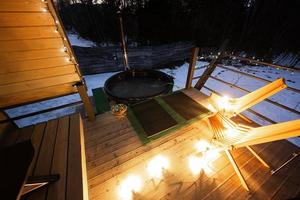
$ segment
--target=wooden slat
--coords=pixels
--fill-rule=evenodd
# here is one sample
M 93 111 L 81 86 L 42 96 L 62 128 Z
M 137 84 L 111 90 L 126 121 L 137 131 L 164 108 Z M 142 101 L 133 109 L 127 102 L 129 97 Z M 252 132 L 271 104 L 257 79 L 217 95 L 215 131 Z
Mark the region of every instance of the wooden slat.
M 198 58 L 199 49 L 198 47 L 194 47 L 192 50 L 189 66 L 187 77 L 186 84 L 185 88 L 188 89 L 190 88 L 192 84 L 192 80 L 194 73 L 196 62 Z
M 36 80 L 18 83 L 15 83 L 10 85 L 6 85 L 0 86 L 1 95 L 0 98 L 1 100 L 2 96 L 31 90 L 38 89 L 39 89 L 52 86 L 59 85 L 67 83 L 72 83 L 76 82 L 80 80 L 78 76 L 78 74 L 74 73 L 75 74 L 70 74 L 66 75 L 53 77 Z
M 41 69 L 55 67 L 59 66 L 63 66 L 73 64 L 64 57 L 53 57 L 55 58 L 50 58 L 34 60 L 30 60 L 17 62 L 9 63 L 4 63 L 0 64 L 0 74 L 7 73 L 20 72 L 24 71 Z
M 46 49 L 58 49 L 62 51 L 64 51 L 63 46 L 63 42 L 61 38 L 51 38 L 49 39 L 40 39 L 20 40 L 16 40 L 4 41 L 0 41 L 0 47 L 1 45 L 0 53 L 4 52 L 19 51 L 41 50 Z
M 69 58 L 69 55 L 65 52 L 63 52 L 59 49 L 51 49 L 47 50 L 33 50 L 29 51 L 13 52 L 2 52 L 0 55 L 0 66 L 10 62 L 22 62 L 28 60 L 42 59 L 45 58 L 62 57 Z
M 48 26 L 46 27 L 12 27 L 0 28 L 0 41 L 13 40 L 18 40 L 33 39 L 52 38 L 62 38 L 56 30 L 57 29 L 56 26 Z
M 44 134 L 43 140 L 41 145 L 39 154 L 37 160 L 37 161 L 33 174 L 33 176 L 38 176 L 49 175 L 50 173 L 53 154 L 53 150 L 55 145 L 55 140 L 57 132 L 57 130 L 58 120 L 52 120 L 47 123 Z M 45 199 L 47 191 L 47 187 L 44 187 L 29 194 L 28 199 L 28 200 L 39 199 Z
M 36 26 L 53 26 L 55 23 L 50 13 L 45 13 L 47 12 L 43 13 L 0 13 L 0 27 L 17 27 Z
M 69 117 L 63 117 L 65 118 L 60 118 L 58 122 L 58 127 L 57 134 L 54 151 L 53 160 L 51 168 L 51 174 L 58 174 L 60 175 L 60 179 L 54 184 L 49 185 L 48 188 L 48 193 L 47 200 L 64 200 L 65 198 L 66 182 L 67 177 L 68 155 L 68 150 L 69 128 Z M 74 174 L 69 174 L 69 176 L 77 176 Z
M 31 176 L 33 175 L 33 171 L 35 168 L 37 160 L 38 155 L 39 155 L 41 143 L 43 138 L 44 132 L 46 125 L 46 123 L 41 123 L 37 125 L 34 128 L 31 140 L 33 146 L 35 151 L 34 152 L 34 156 L 32 162 L 28 171 L 28 175 Z
M 43 88 L 34 90 L 17 93 L 1 96 L 0 97 L 0 107 L 8 107 L 8 106 L 20 104 L 33 102 L 37 100 L 41 100 L 46 99 L 51 97 L 52 98 L 69 94 L 77 92 L 77 89 L 72 86 L 72 84 L 64 84 L 62 85 L 58 85 L 46 88 Z
M 66 66 L 56 67 L 52 68 L 42 69 L 28 71 L 22 72 L 12 73 L 4 74 L 0 74 L 0 85 L 2 85 L 16 83 L 20 82 L 33 80 L 45 78 L 59 76 L 68 74 L 72 74 L 76 72 L 75 67 L 74 65 L 68 65 Z
M 77 89 L 82 100 L 86 111 L 89 119 L 90 121 L 94 121 L 95 120 L 95 116 L 94 109 L 89 98 L 85 87 L 82 83 L 83 82 L 78 82 L 80 83 L 76 84 Z
M 84 140 L 83 129 L 83 125 L 79 114 L 75 114 L 70 116 L 70 134 L 69 141 L 68 164 L 68 172 L 67 183 L 66 200 L 74 200 L 78 199 L 79 200 L 83 199 L 88 200 L 87 178 L 86 171 L 85 149 Z
M 24 0 L 23 2 L 21 1 L 7 0 L 5 1 L 0 1 L 0 12 L 11 12 L 15 11 L 18 12 L 22 11 L 31 12 L 43 12 L 43 8 L 45 8 L 47 7 L 45 3 L 40 0 Z

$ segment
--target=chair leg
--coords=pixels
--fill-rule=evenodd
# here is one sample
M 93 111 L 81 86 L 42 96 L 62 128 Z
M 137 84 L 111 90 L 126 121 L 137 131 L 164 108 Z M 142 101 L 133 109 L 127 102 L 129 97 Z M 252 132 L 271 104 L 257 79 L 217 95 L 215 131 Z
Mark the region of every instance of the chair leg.
M 44 186 L 48 184 L 56 181 L 59 180 L 59 175 L 57 174 L 53 174 L 55 175 L 41 176 L 34 176 L 28 177 L 26 182 L 22 189 L 21 195 L 24 195 L 35 190 Z
M 251 147 L 247 146 L 245 147 L 260 161 L 265 167 L 270 168 L 270 166 L 256 153 Z
M 240 170 L 231 154 L 229 150 L 225 150 L 225 152 L 227 156 L 235 171 L 238 176 L 243 187 L 248 191 L 250 191 L 250 190 Z

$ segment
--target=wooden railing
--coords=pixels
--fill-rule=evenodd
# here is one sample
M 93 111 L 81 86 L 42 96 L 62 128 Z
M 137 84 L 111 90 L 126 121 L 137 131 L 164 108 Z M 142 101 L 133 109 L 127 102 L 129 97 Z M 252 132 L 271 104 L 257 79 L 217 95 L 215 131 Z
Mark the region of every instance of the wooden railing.
M 200 79 L 206 80 L 210 78 L 237 90 L 247 93 L 253 92 L 234 84 L 230 83 L 224 80 L 222 80 L 214 76 L 212 76 L 212 73 L 206 74 L 205 75 L 205 72 L 199 76 L 194 77 L 194 73 L 188 73 L 187 80 L 186 88 L 190 88 L 192 85 L 192 81 L 197 79 L 199 80 Z M 213 70 L 217 67 L 239 74 L 246 76 L 250 78 L 258 80 L 267 83 L 271 83 L 272 81 L 259 77 L 228 67 L 216 63 L 216 61 L 220 61 L 223 57 L 220 57 L 222 53 L 220 53 L 220 55 L 215 58 L 208 67 L 212 67 Z M 288 67 L 281 66 L 264 62 L 259 61 L 248 58 L 241 57 L 230 55 L 230 56 L 223 54 L 224 55 L 228 58 L 236 58 L 240 60 L 246 60 L 252 63 L 255 63 L 269 66 L 276 69 L 280 68 L 281 69 L 292 71 L 300 71 L 299 69 L 292 69 Z M 273 105 L 281 108 L 287 111 L 291 112 L 300 116 L 300 112 L 298 110 L 294 109 L 282 104 L 283 103 L 276 102 L 270 99 L 267 99 L 263 101 L 265 101 Z M 247 109 L 247 111 L 260 118 L 272 124 L 278 123 L 271 119 L 257 112 L 252 109 Z M 210 88 L 205 85 L 201 87 L 196 88 L 199 89 L 203 88 L 211 92 L 222 96 L 223 95 L 211 88 Z M 189 72 L 194 72 L 195 70 L 196 62 L 192 62 L 189 66 Z M 300 90 L 296 88 L 288 86 L 286 89 L 293 92 L 300 93 Z M 193 51 L 194 52 L 199 52 L 199 48 L 196 47 Z M 197 58 L 191 58 L 192 61 L 197 60 Z M 192 54 L 192 56 L 197 56 L 199 55 Z M 208 77 L 203 77 L 203 76 L 207 76 Z M 197 82 L 201 82 L 201 80 L 200 81 Z

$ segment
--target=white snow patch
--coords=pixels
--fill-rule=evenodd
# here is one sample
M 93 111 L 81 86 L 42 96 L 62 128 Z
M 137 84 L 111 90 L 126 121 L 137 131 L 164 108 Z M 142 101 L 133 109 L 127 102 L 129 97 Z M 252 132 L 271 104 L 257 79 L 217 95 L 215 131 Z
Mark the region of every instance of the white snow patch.
M 98 46 L 95 43 L 89 40 L 84 39 L 79 36 L 78 34 L 72 33 L 67 33 L 67 35 L 72 46 L 88 47 L 93 47 Z

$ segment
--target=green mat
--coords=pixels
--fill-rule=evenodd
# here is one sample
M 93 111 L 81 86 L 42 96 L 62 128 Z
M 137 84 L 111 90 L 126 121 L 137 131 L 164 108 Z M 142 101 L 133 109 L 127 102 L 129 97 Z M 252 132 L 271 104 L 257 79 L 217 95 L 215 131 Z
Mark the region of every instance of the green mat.
M 156 97 L 155 99 L 137 104 L 132 106 L 128 108 L 128 118 L 139 137 L 144 144 L 148 143 L 170 133 L 171 133 L 197 120 L 202 119 L 212 114 L 209 110 L 199 104 L 188 96 L 181 92 L 177 92 L 163 97 Z M 160 112 L 162 116 L 158 116 Z M 170 120 L 171 117 L 174 120 Z
M 110 111 L 110 105 L 108 101 L 107 97 L 102 88 L 95 88 L 97 89 L 92 89 L 92 91 L 95 102 L 97 113 L 97 114 L 101 114 L 106 112 L 109 111 Z

